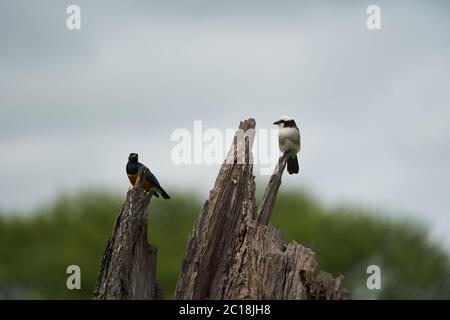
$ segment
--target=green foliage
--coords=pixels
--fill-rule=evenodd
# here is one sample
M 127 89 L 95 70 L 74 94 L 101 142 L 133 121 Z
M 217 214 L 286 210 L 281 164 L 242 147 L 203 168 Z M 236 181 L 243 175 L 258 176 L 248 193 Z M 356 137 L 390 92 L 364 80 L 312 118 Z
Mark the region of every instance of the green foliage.
M 308 246 L 313 246 L 319 262 L 319 269 L 335 274 L 340 273 L 345 275 L 345 286 L 351 289 L 355 298 L 450 298 L 450 264 L 446 252 L 428 239 L 427 230 L 416 223 L 394 220 L 350 207 L 323 208 L 313 199 L 301 192 L 283 192 L 277 200 L 272 222 L 281 229 L 287 241 L 296 241 Z M 97 279 L 100 261 L 107 240 L 111 234 L 115 218 L 124 198 L 105 193 L 88 192 L 71 197 L 62 197 L 51 207 L 39 210 L 31 215 L 0 215 L 0 298 L 77 299 L 90 299 Z M 153 199 L 150 206 L 149 241 L 158 247 L 158 279 L 163 285 L 167 299 L 172 297 L 185 251 L 186 241 L 202 203 L 195 195 L 172 192 L 174 196 L 172 200 Z M 380 265 L 382 272 L 382 290 L 368 290 L 366 286 L 366 267 L 371 264 Z M 66 289 L 66 267 L 73 264 L 80 265 L 82 274 L 82 290 L 71 290 Z
M 319 269 L 335 274 L 340 273 L 345 275 L 345 286 L 351 289 L 354 298 L 410 299 L 450 298 L 450 263 L 447 253 L 439 246 L 428 239 L 427 229 L 416 222 L 389 219 L 385 216 L 346 206 L 325 209 L 312 199 L 303 193 L 290 192 L 281 196 L 277 201 L 271 222 L 282 230 L 287 241 L 296 241 L 308 246 L 312 245 L 319 261 Z M 381 267 L 382 290 L 368 290 L 366 284 L 367 277 L 366 269 L 371 263 Z

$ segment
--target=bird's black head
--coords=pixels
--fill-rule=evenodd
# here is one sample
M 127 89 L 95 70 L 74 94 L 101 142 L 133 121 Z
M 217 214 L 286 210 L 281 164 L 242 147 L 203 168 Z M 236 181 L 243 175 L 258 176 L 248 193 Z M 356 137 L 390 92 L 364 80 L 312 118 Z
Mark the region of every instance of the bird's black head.
M 136 153 L 130 153 L 129 158 L 128 157 L 129 162 L 134 163 L 138 162 L 138 154 Z
M 295 122 L 294 119 L 291 118 L 287 116 L 283 116 L 278 119 L 278 120 L 273 123 L 274 125 L 278 125 L 280 129 L 281 128 L 292 127 L 296 128 L 297 127 Z

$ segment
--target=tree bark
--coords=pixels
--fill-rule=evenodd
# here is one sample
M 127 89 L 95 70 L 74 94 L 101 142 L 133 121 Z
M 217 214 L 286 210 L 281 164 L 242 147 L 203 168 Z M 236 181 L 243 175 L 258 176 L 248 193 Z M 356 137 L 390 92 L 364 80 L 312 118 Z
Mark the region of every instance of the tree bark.
M 284 154 L 279 160 L 274 172 L 269 181 L 268 185 L 262 198 L 260 206 L 257 213 L 257 222 L 260 224 L 267 225 L 269 222 L 278 192 L 281 182 L 282 175 L 285 169 L 287 164 L 288 156 Z
M 317 264 L 314 251 L 295 242 L 285 245 L 281 232 L 268 223 L 273 209 L 287 160 L 286 156 L 281 157 L 265 191 L 259 210 L 256 205 L 251 147 L 254 139 L 255 119 L 249 119 L 241 123 L 227 158 L 221 168 L 212 191 L 195 223 L 192 233 L 188 241 L 186 257 L 184 259 L 175 294 L 175 299 L 350 299 L 350 292 L 342 287 L 343 275 L 333 279 L 329 274 L 322 272 L 315 279 L 314 274 Z
M 147 210 L 152 194 L 142 188 L 142 182 L 146 169 L 139 171 L 138 178 L 134 187 L 128 191 L 125 202 L 120 211 L 116 221 L 112 236 L 108 241 L 101 263 L 100 273 L 97 282 L 94 294 L 94 299 L 162 299 L 162 291 L 156 280 L 156 259 L 157 251 L 156 247 L 149 245 L 147 241 L 147 231 L 148 219 Z

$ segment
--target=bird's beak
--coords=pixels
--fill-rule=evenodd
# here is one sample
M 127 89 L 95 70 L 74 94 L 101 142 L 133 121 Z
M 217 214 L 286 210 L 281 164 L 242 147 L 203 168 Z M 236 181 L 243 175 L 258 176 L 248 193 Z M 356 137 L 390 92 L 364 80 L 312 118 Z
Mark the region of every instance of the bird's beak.
M 281 122 L 280 121 L 276 121 L 272 124 L 277 125 Z

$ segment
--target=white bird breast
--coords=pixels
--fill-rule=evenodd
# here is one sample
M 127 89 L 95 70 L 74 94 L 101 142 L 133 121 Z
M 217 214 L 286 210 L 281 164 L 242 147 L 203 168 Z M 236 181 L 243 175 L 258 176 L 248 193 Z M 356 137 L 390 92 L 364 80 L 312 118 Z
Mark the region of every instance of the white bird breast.
M 287 152 L 292 155 L 293 155 L 297 154 L 300 150 L 300 135 L 299 131 L 295 128 L 287 127 L 289 128 L 280 128 L 279 131 L 279 147 L 281 152 Z

